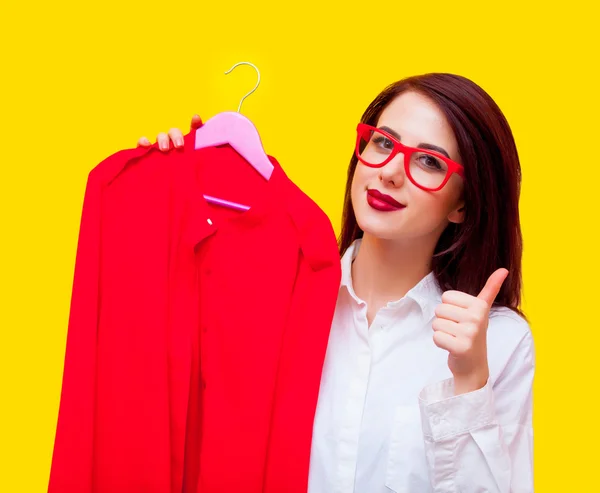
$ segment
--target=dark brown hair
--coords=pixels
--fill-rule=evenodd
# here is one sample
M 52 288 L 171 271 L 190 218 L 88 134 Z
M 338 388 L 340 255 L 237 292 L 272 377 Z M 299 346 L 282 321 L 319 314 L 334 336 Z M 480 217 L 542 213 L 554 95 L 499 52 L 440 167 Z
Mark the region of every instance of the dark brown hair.
M 521 272 L 522 238 L 518 208 L 521 178 L 520 162 L 512 133 L 506 118 L 491 97 L 479 86 L 465 77 L 444 73 L 431 73 L 407 78 L 390 85 L 379 94 L 363 114 L 361 121 L 375 127 L 382 112 L 392 100 L 405 91 L 418 92 L 433 101 L 444 114 L 454 133 L 465 171 L 464 188 L 465 212 L 464 222 L 460 224 L 450 223 L 442 234 L 436 247 L 432 265 L 433 271 L 442 290 L 459 290 L 472 295 L 478 294 L 493 271 L 502 266 L 510 271 L 496 299 L 495 305 L 508 307 L 521 315 Z M 353 153 L 348 170 L 341 235 L 339 239 L 340 255 L 344 253 L 354 240 L 363 236 L 356 220 L 351 201 L 351 184 L 358 159 Z

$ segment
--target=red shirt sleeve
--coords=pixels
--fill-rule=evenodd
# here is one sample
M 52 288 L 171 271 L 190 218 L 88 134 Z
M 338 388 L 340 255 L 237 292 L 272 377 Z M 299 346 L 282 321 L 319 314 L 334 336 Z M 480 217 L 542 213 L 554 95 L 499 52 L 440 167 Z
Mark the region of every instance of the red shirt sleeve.
M 100 196 L 101 184 L 98 169 L 94 169 L 89 174 L 85 193 L 79 233 L 71 300 L 61 397 L 49 484 L 49 493 L 70 493 L 91 491 L 94 425 L 96 352 L 96 341 L 98 317 L 100 241 Z
M 122 463 L 119 458 L 127 452 L 119 443 L 130 443 L 133 435 L 147 437 L 136 442 L 141 453 L 122 464 L 130 469 L 121 484 L 133 484 L 130 479 L 138 477 L 144 479 L 162 477 L 164 471 L 133 470 L 132 464 L 142 463 L 143 452 L 154 457 L 169 453 L 154 442 L 156 449 L 145 446 L 158 434 L 144 415 L 144 410 L 153 416 L 162 416 L 156 408 L 149 412 L 147 404 L 163 400 L 159 385 L 154 380 L 144 389 L 145 380 L 136 378 L 140 371 L 153 367 L 134 357 L 146 354 L 153 349 L 151 337 L 134 340 L 129 330 L 127 315 L 141 310 L 146 303 L 133 288 L 143 287 L 144 279 L 136 281 L 123 266 L 134 269 L 145 261 L 144 250 L 140 248 L 145 237 L 141 235 L 144 215 L 135 214 L 135 204 L 140 204 L 153 182 L 160 183 L 165 178 L 157 175 L 116 182 L 118 186 L 112 188 L 111 183 L 135 158 L 148 154 L 148 149 L 130 149 L 115 153 L 96 166 L 89 174 L 84 197 L 79 233 L 73 281 L 60 402 L 48 488 L 49 493 L 82 493 L 94 491 L 118 491 L 114 489 L 102 489 L 102 485 L 113 475 L 123 473 L 107 466 Z M 122 240 L 126 232 L 141 239 L 137 244 Z M 123 402 L 125 397 L 136 402 L 129 407 Z M 111 440 L 111 434 L 120 434 L 121 440 Z M 168 488 L 157 490 L 151 488 L 144 491 L 167 491 Z M 123 255 L 127 245 L 130 256 Z M 116 322 L 114 314 L 122 315 Z M 111 199 L 106 198 L 109 188 Z M 129 351 L 134 346 L 138 351 Z
M 341 277 L 340 261 L 335 236 L 329 219 L 314 203 L 304 196 L 298 197 L 299 189 L 291 206 L 301 244 L 301 254 L 280 360 L 269 444 L 264 491 L 268 493 L 305 493 L 307 489 L 313 426 L 322 370 Z

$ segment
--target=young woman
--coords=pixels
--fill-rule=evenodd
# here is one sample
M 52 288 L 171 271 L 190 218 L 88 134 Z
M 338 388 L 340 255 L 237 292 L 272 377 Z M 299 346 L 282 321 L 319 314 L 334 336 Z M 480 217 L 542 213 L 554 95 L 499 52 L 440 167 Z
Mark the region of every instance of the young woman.
M 532 387 L 534 371 L 534 347 L 530 329 L 520 310 L 522 246 L 518 207 L 521 173 L 517 150 L 508 123 L 492 98 L 472 81 L 456 75 L 435 73 L 404 79 L 386 88 L 367 108 L 358 127 L 357 144 L 348 172 L 340 247 L 343 274 L 323 372 L 312 443 L 309 493 L 460 492 L 533 492 Z M 157 137 L 162 150 L 183 145 L 182 132 L 176 129 Z M 138 144 L 151 145 L 144 137 Z M 191 126 L 200 124 L 195 116 Z

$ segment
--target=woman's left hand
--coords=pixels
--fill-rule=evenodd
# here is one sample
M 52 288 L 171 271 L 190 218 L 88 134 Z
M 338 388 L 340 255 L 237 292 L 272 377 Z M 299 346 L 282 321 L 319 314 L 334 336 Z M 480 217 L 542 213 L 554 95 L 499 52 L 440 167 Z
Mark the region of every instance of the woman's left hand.
M 458 395 L 477 390 L 485 386 L 489 377 L 489 370 L 487 358 L 487 330 L 490 310 L 494 301 L 500 290 L 502 285 L 508 274 L 507 270 L 502 268 L 495 271 L 488 279 L 484 287 L 477 297 L 458 291 L 445 291 L 442 296 L 442 304 L 438 305 L 435 311 L 436 317 L 433 322 L 434 342 L 437 346 L 448 351 L 448 366 L 454 377 L 454 394 Z

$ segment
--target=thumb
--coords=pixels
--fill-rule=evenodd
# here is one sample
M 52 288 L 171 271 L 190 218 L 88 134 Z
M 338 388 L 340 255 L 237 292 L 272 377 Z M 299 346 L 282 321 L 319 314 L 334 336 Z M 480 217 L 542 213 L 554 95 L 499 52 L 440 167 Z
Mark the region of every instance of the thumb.
M 495 271 L 488 279 L 485 285 L 477 297 L 478 298 L 484 300 L 491 307 L 503 284 L 508 275 L 508 270 L 504 268 L 500 268 Z

